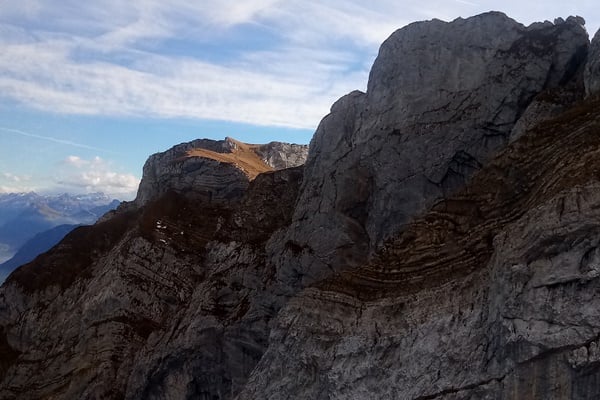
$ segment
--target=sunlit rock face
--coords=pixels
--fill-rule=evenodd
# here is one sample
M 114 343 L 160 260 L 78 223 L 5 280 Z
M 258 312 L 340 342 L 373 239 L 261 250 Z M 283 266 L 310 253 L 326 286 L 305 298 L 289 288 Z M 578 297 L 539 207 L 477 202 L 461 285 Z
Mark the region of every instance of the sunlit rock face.
M 591 93 L 596 57 L 579 17 L 524 26 L 498 12 L 446 23 L 437 20 L 412 24 L 395 32 L 382 46 L 371 73 L 367 93 L 353 92 L 339 99 L 320 125 L 309 147 L 278 143 L 252 145 L 233 140 L 189 142 L 149 157 L 136 201 L 125 204 L 93 226 L 74 230 L 54 249 L 13 273 L 0 289 L 0 398 L 15 399 L 290 399 L 600 399 L 600 290 L 600 179 L 600 103 Z
M 220 141 L 202 139 L 178 145 L 165 152 L 152 155 L 144 165 L 144 172 L 135 203 L 140 206 L 171 191 L 214 204 L 225 204 L 239 201 L 247 190 L 249 183 L 260 173 L 303 165 L 308 152 L 308 146 L 275 142 L 263 145 L 254 145 L 243 143 L 230 138 Z

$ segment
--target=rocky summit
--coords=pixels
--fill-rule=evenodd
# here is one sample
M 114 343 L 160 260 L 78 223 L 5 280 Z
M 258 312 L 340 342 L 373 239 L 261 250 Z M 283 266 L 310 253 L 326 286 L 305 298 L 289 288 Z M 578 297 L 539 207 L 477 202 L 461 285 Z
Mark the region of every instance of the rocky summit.
M 309 147 L 287 144 L 250 145 L 228 138 L 223 141 L 197 140 L 149 157 L 135 202 L 123 204 L 93 226 L 77 228 L 53 249 L 12 273 L 0 289 L 0 399 L 376 399 L 449 400 L 470 399 L 600 399 L 600 33 L 590 41 L 581 16 L 525 26 L 496 11 L 465 19 L 413 23 L 395 32 L 382 45 L 370 75 L 366 93 L 355 91 L 339 99 L 321 122 Z

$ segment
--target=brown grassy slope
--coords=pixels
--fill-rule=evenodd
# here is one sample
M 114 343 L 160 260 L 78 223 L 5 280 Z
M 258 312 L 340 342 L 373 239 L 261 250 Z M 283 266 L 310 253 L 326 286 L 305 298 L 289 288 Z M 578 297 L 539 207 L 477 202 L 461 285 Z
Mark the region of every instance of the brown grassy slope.
M 50 286 L 57 285 L 64 290 L 72 284 L 76 279 L 84 277 L 93 261 L 113 248 L 121 239 L 126 232 L 136 222 L 132 212 L 117 215 L 110 220 L 90 226 L 82 226 L 71 231 L 59 244 L 49 251 L 40 255 L 33 261 L 15 270 L 7 279 L 6 283 L 15 282 L 27 292 L 41 291 Z
M 190 150 L 181 158 L 198 157 L 204 157 L 225 163 L 234 164 L 239 168 L 252 180 L 256 178 L 259 174 L 275 170 L 264 162 L 257 153 L 258 145 L 248 144 L 229 138 L 227 140 L 234 143 L 235 147 L 231 153 L 220 153 L 209 150 L 198 148 Z
M 600 178 L 600 98 L 579 103 L 556 118 L 541 124 L 508 147 L 473 177 L 468 185 L 458 193 L 437 203 L 429 212 L 413 221 L 397 238 L 388 242 L 377 258 L 370 265 L 347 271 L 321 282 L 318 286 L 325 290 L 338 291 L 364 300 L 368 300 L 405 294 L 436 286 L 468 274 L 486 265 L 493 252 L 492 240 L 494 236 L 533 207 L 543 203 L 563 190 Z

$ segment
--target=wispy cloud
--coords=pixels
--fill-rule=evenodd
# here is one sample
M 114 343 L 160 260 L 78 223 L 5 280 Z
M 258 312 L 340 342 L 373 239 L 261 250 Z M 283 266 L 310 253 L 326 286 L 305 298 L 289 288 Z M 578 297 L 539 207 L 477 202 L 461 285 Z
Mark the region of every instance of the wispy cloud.
M 437 18 L 449 19 L 497 8 L 492 1 L 458 0 L 451 2 L 439 0 L 375 0 L 370 2 L 333 0 L 326 2 L 314 0 L 206 0 L 201 2 L 148 0 L 129 1 L 103 0 L 88 2 L 65 0 L 58 3 L 45 0 L 0 1 L 0 98 L 21 103 L 33 108 L 61 113 L 96 115 L 127 115 L 172 118 L 178 117 L 225 120 L 255 124 L 313 128 L 337 98 L 351 90 L 365 88 L 369 69 L 380 43 L 396 29 L 414 20 Z M 593 27 L 598 27 L 598 11 L 591 5 L 544 4 L 543 10 L 533 4 L 507 0 L 503 5 L 505 11 L 526 23 L 555 16 L 591 12 L 592 16 L 585 15 Z M 241 45 L 215 61 L 204 47 L 215 53 L 222 51 L 214 43 L 226 42 L 235 36 Z M 172 41 L 183 40 L 187 47 L 175 55 L 171 51 Z M 253 35 L 262 38 L 260 43 L 252 42 Z
M 467 5 L 471 6 L 475 6 L 475 7 L 479 5 L 479 4 L 469 1 L 465 0 L 455 0 L 456 2 Z
M 0 131 L 11 134 L 16 135 L 47 141 L 64 145 L 73 147 L 82 148 L 90 150 L 99 151 L 107 153 L 112 153 L 112 151 L 71 141 L 53 137 L 40 135 L 35 134 L 16 129 L 5 127 L 0 127 Z
M 384 24 L 382 14 L 368 13 L 363 9 L 325 7 L 316 2 L 263 0 L 190 3 L 182 0 L 166 3 L 152 0 L 124 3 L 104 0 L 104 11 L 97 14 L 98 2 L 91 6 L 69 1 L 61 7 L 78 10 L 73 15 L 90 17 L 89 27 L 83 26 L 78 18 L 68 21 L 42 1 L 24 11 L 16 6 L 0 12 L 14 16 L 22 12 L 25 18 L 36 22 L 50 15 L 55 16 L 52 33 L 39 27 L 5 41 L 0 59 L 0 92 L 2 96 L 40 110 L 71 114 L 152 116 L 169 118 L 178 117 L 227 120 L 254 124 L 314 128 L 334 100 L 349 91 L 365 86 L 370 62 L 357 62 L 356 50 L 379 40 L 389 34 L 393 25 L 386 15 Z M 209 62 L 201 55 L 195 58 L 164 56 L 159 44 L 172 38 L 186 37 L 193 43 L 205 44 L 239 25 L 253 26 L 273 36 L 273 44 L 259 50 L 243 50 L 221 64 Z M 327 47 L 327 38 L 348 41 L 346 48 Z M 14 31 L 19 29 L 5 19 L 3 23 Z M 110 24 L 112 14 L 120 15 Z M 124 64 L 119 61 L 124 59 L 132 61 Z

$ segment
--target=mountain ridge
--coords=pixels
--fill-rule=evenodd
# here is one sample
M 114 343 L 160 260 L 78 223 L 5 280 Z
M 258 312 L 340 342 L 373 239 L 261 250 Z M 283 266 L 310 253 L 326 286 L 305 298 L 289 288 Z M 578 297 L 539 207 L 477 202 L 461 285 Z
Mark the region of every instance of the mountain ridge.
M 118 200 L 110 198 L 103 193 L 42 195 L 32 192 L 28 193 L 20 193 L 0 194 L 0 261 L 6 262 L 17 253 L 20 248 L 37 234 L 51 229 L 59 225 L 93 224 L 102 215 L 119 204 Z M 3 274 L 13 270 L 4 268 Z
M 316 130 L 305 165 L 264 172 L 252 179 L 231 158 L 210 153 L 233 153 L 235 141 L 197 140 L 149 157 L 135 202 L 126 203 L 93 226 L 75 229 L 54 249 L 14 272 L 0 289 L 0 396 L 7 398 L 252 399 L 316 398 L 497 399 L 594 399 L 599 397 L 600 364 L 597 349 L 600 332 L 600 255 L 600 186 L 596 171 L 600 152 L 597 74 L 599 35 L 590 43 L 580 17 L 524 26 L 496 11 L 447 23 L 440 21 L 414 23 L 393 33 L 381 48 L 370 77 L 366 93 L 355 91 L 338 100 Z M 308 149 L 272 143 L 278 165 L 301 159 Z

